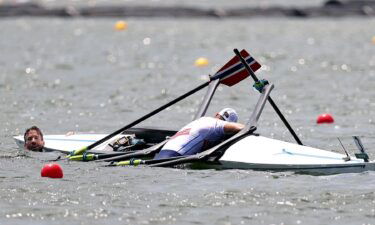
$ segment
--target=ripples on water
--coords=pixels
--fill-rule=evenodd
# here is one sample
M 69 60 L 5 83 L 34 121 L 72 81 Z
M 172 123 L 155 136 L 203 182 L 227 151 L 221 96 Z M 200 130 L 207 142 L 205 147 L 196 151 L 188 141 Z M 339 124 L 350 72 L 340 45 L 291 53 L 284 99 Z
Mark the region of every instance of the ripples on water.
M 124 32 L 114 32 L 113 25 L 116 19 L 40 19 L 19 18 L 1 20 L 2 34 L 0 41 L 0 82 L 1 124 L 0 223 L 5 224 L 201 224 L 372 224 L 375 215 L 374 172 L 319 177 L 315 176 L 248 171 L 183 170 L 141 167 L 129 168 L 107 168 L 95 163 L 61 162 L 65 175 L 62 180 L 40 179 L 40 170 L 46 159 L 54 159 L 56 154 L 32 153 L 20 156 L 11 137 L 33 124 L 39 125 L 47 134 L 68 132 L 72 130 L 82 132 L 110 132 L 131 121 L 203 82 L 205 75 L 214 73 L 220 65 L 233 56 L 232 48 L 246 48 L 265 66 L 258 76 L 267 78 L 275 83 L 273 98 L 307 144 L 341 151 L 335 136 L 341 136 L 350 149 L 354 149 L 349 136 L 354 133 L 362 136 L 370 154 L 374 159 L 374 69 L 375 65 L 374 46 L 371 42 L 375 20 L 346 18 L 335 20 L 318 19 L 314 20 L 276 19 L 232 20 L 170 20 L 164 19 L 142 20 L 128 19 L 129 29 Z M 238 109 L 243 123 L 257 96 L 250 86 L 248 79 L 232 88 L 220 88 L 209 114 L 226 105 Z M 202 92 L 142 124 L 176 128 L 189 121 L 199 103 Z M 259 131 L 267 136 L 293 141 L 269 106 L 262 118 Z M 329 111 L 336 117 L 335 125 L 315 126 L 316 115 Z M 193 61 L 200 56 L 207 57 L 211 63 L 208 68 L 194 68 Z
M 17 159 L 17 163 L 27 163 L 29 168 L 27 173 L 21 166 L 7 165 L 13 167 L 2 180 L 2 205 L 3 222 L 15 224 L 20 223 L 51 224 L 104 224 L 118 223 L 155 224 L 247 224 L 251 223 L 260 224 L 361 224 L 371 222 L 374 216 L 373 172 L 358 174 L 350 174 L 320 177 L 316 176 L 297 175 L 289 173 L 274 173 L 232 170 L 226 171 L 200 170 L 153 169 L 145 167 L 125 168 L 108 168 L 100 167 L 95 163 L 62 163 L 66 177 L 60 180 L 44 179 L 38 177 L 41 162 L 36 154 L 34 159 Z

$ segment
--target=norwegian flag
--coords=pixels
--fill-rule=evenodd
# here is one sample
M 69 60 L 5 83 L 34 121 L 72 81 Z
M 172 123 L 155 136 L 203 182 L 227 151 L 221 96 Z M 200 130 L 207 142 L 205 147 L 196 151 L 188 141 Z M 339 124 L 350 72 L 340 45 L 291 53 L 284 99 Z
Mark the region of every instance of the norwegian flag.
M 217 72 L 214 76 L 214 78 L 219 78 L 223 80 L 220 82 L 228 86 L 231 86 L 239 82 L 249 76 L 249 74 L 242 63 L 240 59 L 236 56 L 235 56 Z M 254 72 L 258 70 L 261 66 L 247 51 L 243 49 L 240 53 L 241 55 L 245 60 L 253 71 Z

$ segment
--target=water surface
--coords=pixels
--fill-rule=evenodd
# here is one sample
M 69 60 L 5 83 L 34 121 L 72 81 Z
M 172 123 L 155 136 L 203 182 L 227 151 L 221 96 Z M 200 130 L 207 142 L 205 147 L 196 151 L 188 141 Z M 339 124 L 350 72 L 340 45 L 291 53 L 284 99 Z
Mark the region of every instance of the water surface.
M 350 138 L 353 134 L 360 135 L 371 157 L 375 157 L 374 119 L 375 47 L 371 40 L 375 34 L 370 28 L 375 26 L 375 20 L 346 18 L 335 20 L 324 19 L 300 20 L 283 18 L 234 20 L 154 19 L 128 19 L 129 29 L 123 32 L 114 32 L 113 25 L 120 18 L 102 19 L 14 18 L 1 20 L 0 57 L 0 145 L 1 149 L 0 158 L 0 224 L 273 224 L 373 224 L 375 213 L 374 172 L 328 176 L 317 176 L 234 170 L 223 171 L 207 170 L 186 170 L 139 167 L 109 168 L 97 163 L 61 162 L 65 175 L 61 180 L 40 178 L 40 171 L 46 160 L 56 158 L 56 154 L 36 153 L 20 154 L 12 138 L 34 124 L 40 126 L 46 134 L 62 134 L 70 131 L 81 132 L 108 133 L 121 127 L 202 83 L 233 55 L 233 48 L 246 49 L 264 66 L 257 76 L 270 80 L 276 85 L 272 97 L 306 145 L 342 152 L 336 137 L 340 137 L 353 155 L 355 148 Z M 258 96 L 251 86 L 253 82 L 248 79 L 233 87 L 220 87 L 207 114 L 212 114 L 224 107 L 233 107 L 240 113 L 240 122 L 245 122 Z M 204 90 L 139 125 L 177 129 L 192 119 L 203 95 Z M 271 108 L 267 106 L 259 124 L 259 132 L 266 136 L 289 141 L 293 140 Z M 335 124 L 318 126 L 315 122 L 317 115 L 324 112 L 333 113 Z M 210 62 L 209 67 L 197 68 L 193 63 L 199 57 L 207 57 Z

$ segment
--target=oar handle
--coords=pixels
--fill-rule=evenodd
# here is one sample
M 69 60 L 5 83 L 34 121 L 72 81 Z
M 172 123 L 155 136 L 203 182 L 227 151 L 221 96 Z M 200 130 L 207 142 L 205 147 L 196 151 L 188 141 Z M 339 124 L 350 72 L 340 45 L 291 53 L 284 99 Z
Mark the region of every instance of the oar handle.
M 270 96 L 269 95 L 268 100 L 269 102 L 276 112 L 282 121 L 294 138 L 299 145 L 303 145 L 301 141 L 288 122 Z M 243 58 L 238 50 L 239 49 L 234 49 L 234 53 L 238 56 L 245 68 L 251 76 L 255 82 L 259 82 L 259 80 L 256 76 L 255 74 L 250 67 L 246 62 L 244 58 Z

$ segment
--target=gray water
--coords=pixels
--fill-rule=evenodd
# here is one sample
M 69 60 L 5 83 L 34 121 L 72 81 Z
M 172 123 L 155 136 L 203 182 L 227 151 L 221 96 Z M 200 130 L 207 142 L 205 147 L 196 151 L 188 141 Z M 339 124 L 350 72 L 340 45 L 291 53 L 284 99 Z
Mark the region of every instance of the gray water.
M 17 148 L 11 136 L 22 134 L 27 127 L 35 124 L 42 128 L 45 134 L 63 134 L 69 131 L 100 133 L 110 133 L 202 83 L 233 55 L 233 48 L 246 49 L 264 66 L 257 76 L 270 80 L 276 87 L 272 94 L 274 100 L 306 145 L 342 152 L 336 137 L 340 137 L 353 155 L 354 149 L 350 136 L 360 134 L 371 158 L 375 158 L 375 109 L 375 46 L 371 40 L 374 35 L 375 20 L 354 18 L 301 20 L 282 18 L 242 20 L 146 19 L 126 19 L 130 27 L 125 31 L 117 32 L 112 27 L 119 18 L 102 19 L 13 18 L 0 20 L 0 102 L 1 106 L 0 121 L 0 224 L 310 224 L 374 224 L 375 210 L 375 172 L 320 176 L 234 170 L 222 171 L 135 167 L 109 168 L 100 163 L 59 162 L 64 171 L 64 179 L 40 178 L 40 171 L 46 160 L 56 158 L 56 153 L 22 153 Z M 223 107 L 233 107 L 240 113 L 240 122 L 245 122 L 258 96 L 251 86 L 253 82 L 248 79 L 232 87 L 220 87 L 207 114 L 212 114 Z M 177 129 L 191 120 L 205 91 L 201 91 L 187 99 L 139 125 Z M 267 106 L 259 124 L 259 132 L 266 136 L 294 142 L 271 108 Z M 317 114 L 329 112 L 335 117 L 335 124 L 315 125 Z M 209 66 L 198 68 L 193 63 L 199 57 L 207 57 L 210 62 Z
M 127 6 L 136 5 L 159 6 L 184 6 L 204 8 L 232 8 L 240 6 L 247 7 L 252 6 L 250 7 L 285 6 L 315 6 L 324 4 L 326 0 L 287 0 L 289 1 L 281 0 L 264 0 L 260 1 L 254 0 L 236 0 L 232 1 L 222 0 L 197 0 L 193 1 L 187 0 L 144 0 L 140 1 L 136 0 L 90 0 L 86 1 L 74 0 L 21 0 L 24 1 L 32 2 L 52 7 L 63 6 L 93 6 L 114 4 L 119 5 L 129 5 Z M 2 0 L 8 2 L 13 2 L 10 0 Z

